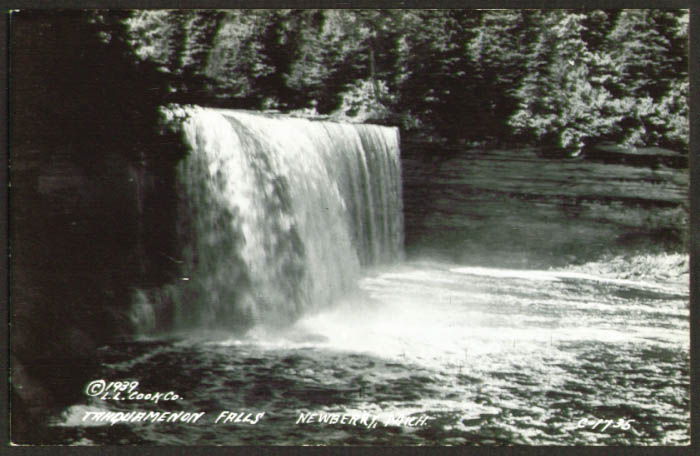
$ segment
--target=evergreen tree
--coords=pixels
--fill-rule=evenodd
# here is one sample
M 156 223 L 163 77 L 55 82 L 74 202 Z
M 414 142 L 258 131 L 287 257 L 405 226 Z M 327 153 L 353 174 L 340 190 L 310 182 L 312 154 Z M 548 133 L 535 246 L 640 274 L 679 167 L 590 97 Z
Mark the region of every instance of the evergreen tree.
M 247 100 L 257 100 L 264 97 L 256 83 L 260 79 L 275 71 L 274 63 L 267 60 L 262 52 L 263 46 L 262 39 L 270 12 L 265 10 L 227 10 L 214 38 L 204 74 L 211 79 L 215 85 L 215 94 L 220 98 L 231 98 Z
M 620 123 L 621 141 L 634 146 L 676 143 L 680 140 L 678 132 L 683 131 L 683 120 L 687 115 L 687 66 L 687 12 L 656 10 L 625 10 L 620 13 L 614 27 L 607 38 L 608 52 L 614 62 L 617 73 L 613 90 L 622 105 L 623 118 Z M 687 145 L 687 139 L 679 143 Z
M 138 10 L 133 12 L 131 16 L 125 20 L 129 41 L 134 50 L 135 55 L 141 59 L 156 63 L 163 72 L 174 73 L 175 69 L 177 39 L 180 35 L 180 27 L 176 20 L 176 15 L 174 11 L 166 10 Z
M 520 101 L 519 109 L 510 120 L 510 124 L 520 133 L 530 133 L 541 145 L 561 147 L 575 154 L 582 149 L 589 138 L 598 138 L 610 132 L 619 119 L 614 109 L 610 112 L 612 96 L 605 86 L 605 68 L 609 60 L 591 52 L 583 38 L 585 15 L 577 13 L 556 10 L 540 13 L 537 19 L 539 34 L 530 54 L 528 64 L 528 72 L 517 94 Z
M 221 22 L 224 16 L 224 12 L 213 10 L 186 10 L 181 22 L 182 36 L 182 45 L 178 61 L 178 67 L 180 71 L 186 74 L 198 74 L 206 64 L 210 46 Z
M 405 39 L 407 50 L 403 52 L 404 57 L 399 65 L 407 74 L 400 87 L 400 107 L 409 119 L 415 118 L 418 125 L 428 129 L 440 137 L 455 141 L 472 138 L 480 128 L 480 108 L 475 101 L 476 86 L 471 78 L 473 72 L 471 63 L 466 57 L 468 44 L 482 12 L 467 10 L 418 11 L 410 22 Z
M 525 65 L 527 57 L 527 42 L 530 37 L 528 23 L 530 12 L 521 10 L 495 10 L 484 13 L 474 38 L 469 42 L 468 57 L 473 64 L 473 73 L 470 77 L 475 85 L 474 91 L 484 126 L 483 136 L 507 137 L 510 132 L 504 121 L 512 115 L 517 106 L 516 91 L 525 73 Z
M 354 43 L 346 30 L 348 21 L 352 22 L 352 13 L 309 10 L 296 12 L 292 25 L 296 41 L 292 61 L 288 73 L 284 76 L 286 85 L 295 93 L 294 105 L 301 107 L 315 106 L 322 112 L 327 112 L 337 104 L 336 96 L 340 90 L 336 78 L 349 78 L 353 76 L 342 70 L 343 61 L 347 58 L 347 53 L 352 51 Z
M 363 111 L 363 118 L 390 118 L 407 128 L 416 128 L 435 138 L 457 142 L 479 142 L 490 138 L 507 139 L 514 133 L 527 140 L 577 151 L 587 142 L 607 140 L 634 145 L 657 145 L 687 146 L 688 121 L 687 33 L 688 11 L 678 10 L 621 10 L 576 12 L 559 10 L 180 10 L 172 11 L 134 11 L 125 22 L 135 57 L 157 64 L 170 87 L 169 99 L 211 102 L 213 95 L 231 106 L 284 109 L 312 108 L 321 113 L 348 115 Z

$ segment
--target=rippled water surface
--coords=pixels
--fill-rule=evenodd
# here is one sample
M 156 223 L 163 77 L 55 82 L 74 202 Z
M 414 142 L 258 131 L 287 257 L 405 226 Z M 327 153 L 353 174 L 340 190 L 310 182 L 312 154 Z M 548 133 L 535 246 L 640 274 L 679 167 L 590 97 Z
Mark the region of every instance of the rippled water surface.
M 656 284 L 609 280 L 575 273 L 488 269 L 414 261 L 391 271 L 378 271 L 361 279 L 359 293 L 327 311 L 300 320 L 294 327 L 283 331 L 255 329 L 242 338 L 224 334 L 196 334 L 164 339 L 140 340 L 102 348 L 103 379 L 139 381 L 138 391 L 176 391 L 183 399 L 169 402 L 114 401 L 91 398 L 64 411 L 53 428 L 65 443 L 94 444 L 140 443 L 163 444 L 346 445 L 487 444 L 584 445 L 594 444 L 673 445 L 689 443 L 689 326 L 688 291 Z M 82 420 L 87 411 L 170 411 L 207 412 L 197 423 L 100 423 Z M 346 423 L 296 423 L 301 413 L 335 413 L 381 417 L 376 428 Z M 222 410 L 266 415 L 257 423 L 214 423 Z M 429 417 L 423 425 L 385 425 L 387 419 L 398 417 Z M 626 420 L 630 427 L 596 425 L 596 420 Z

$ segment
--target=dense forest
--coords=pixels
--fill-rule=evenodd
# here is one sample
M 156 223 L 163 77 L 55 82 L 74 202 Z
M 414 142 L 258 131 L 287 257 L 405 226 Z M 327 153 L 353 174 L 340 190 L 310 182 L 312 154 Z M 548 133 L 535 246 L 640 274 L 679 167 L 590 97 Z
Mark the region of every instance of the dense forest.
M 326 115 L 340 119 L 394 124 L 434 141 L 468 145 L 497 142 L 517 142 L 559 147 L 575 152 L 586 145 L 604 140 L 627 146 L 663 146 L 682 151 L 688 147 L 688 14 L 686 10 L 643 10 L 147 10 L 79 13 L 84 23 L 78 47 L 86 48 L 86 34 L 92 33 L 108 51 L 91 48 L 87 52 L 110 55 L 111 81 L 128 67 L 140 67 L 133 93 L 148 95 L 148 100 Z
M 688 133 L 688 11 L 658 10 L 579 11 L 557 10 L 268 10 L 188 11 L 136 11 L 124 19 L 126 37 L 136 57 L 156 64 L 159 70 L 171 77 L 168 92 L 196 101 L 217 100 L 232 106 L 286 111 L 302 109 L 314 113 L 397 124 L 408 130 L 418 130 L 435 139 L 459 143 L 517 140 L 577 150 L 592 141 L 606 140 L 632 146 L 687 147 Z

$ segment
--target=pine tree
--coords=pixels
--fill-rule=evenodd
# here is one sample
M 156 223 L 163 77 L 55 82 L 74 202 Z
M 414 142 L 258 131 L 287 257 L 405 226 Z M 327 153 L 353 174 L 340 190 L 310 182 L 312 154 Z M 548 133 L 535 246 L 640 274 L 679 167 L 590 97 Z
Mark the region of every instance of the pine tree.
M 510 124 L 520 133 L 530 133 L 541 145 L 561 147 L 576 155 L 583 148 L 587 140 L 601 137 L 610 132 L 619 119 L 614 109 L 610 111 L 612 96 L 605 86 L 605 69 L 609 59 L 591 52 L 583 38 L 585 30 L 583 23 L 586 15 L 565 11 L 540 12 L 537 19 L 539 34 L 530 54 L 527 73 L 517 94 L 520 101 L 519 109 L 510 120 Z
M 400 85 L 399 96 L 399 106 L 408 122 L 416 126 L 430 130 L 435 136 L 453 141 L 472 138 L 480 128 L 480 108 L 474 101 L 476 86 L 472 77 L 473 71 L 468 56 L 467 47 L 482 12 L 467 10 L 422 10 L 408 17 L 406 33 L 404 40 L 405 49 L 400 49 L 399 67 L 406 73 Z
M 129 39 L 135 53 L 140 59 L 150 61 L 159 65 L 162 71 L 171 73 L 175 71 L 174 66 L 177 42 L 176 36 L 180 33 L 179 26 L 175 20 L 175 15 L 173 11 L 165 10 L 136 10 L 125 22 L 127 27 Z
M 663 144 L 667 143 L 687 145 L 687 139 L 682 139 L 687 111 L 687 11 L 643 10 L 625 10 L 620 13 L 614 27 L 607 38 L 608 52 L 614 62 L 617 72 L 613 92 L 619 100 L 624 116 L 620 123 L 622 142 L 634 146 Z
M 521 10 L 494 10 L 485 13 L 468 48 L 468 57 L 473 64 L 473 72 L 470 76 L 475 85 L 475 105 L 480 107 L 480 113 L 484 127 L 483 136 L 504 138 L 510 133 L 505 121 L 511 116 L 517 107 L 516 91 L 525 73 L 525 68 L 528 34 L 529 30 L 528 21 L 529 12 Z
M 227 10 L 214 37 L 204 73 L 208 77 L 214 82 L 216 94 L 221 98 L 233 98 L 253 100 L 264 96 L 256 84 L 257 80 L 270 74 L 275 70 L 273 62 L 268 61 L 262 52 L 263 46 L 263 37 L 266 25 L 271 13 L 265 10 Z

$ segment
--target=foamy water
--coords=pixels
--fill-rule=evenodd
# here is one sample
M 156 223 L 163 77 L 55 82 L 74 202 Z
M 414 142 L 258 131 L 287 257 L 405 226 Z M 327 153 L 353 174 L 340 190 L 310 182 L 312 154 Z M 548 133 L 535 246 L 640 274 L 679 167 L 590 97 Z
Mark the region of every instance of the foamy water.
M 65 411 L 56 430 L 65 442 L 189 444 L 411 444 L 532 444 L 575 445 L 598 444 L 683 444 L 689 442 L 689 328 L 687 291 L 653 284 L 636 284 L 547 271 L 512 271 L 433 263 L 411 263 L 389 270 L 377 271 L 359 280 L 360 291 L 327 310 L 304 317 L 287 330 L 256 328 L 244 336 L 216 334 L 145 340 L 105 348 L 103 378 L 138 380 L 142 389 L 178 391 L 185 399 L 174 404 L 118 403 L 89 399 Z M 206 411 L 200 423 L 124 423 L 95 425 L 81 420 L 87 411 L 167 410 Z M 389 421 L 398 416 L 431 418 L 422 426 L 380 424 L 374 428 L 338 423 L 298 423 L 300 414 L 365 414 Z M 265 411 L 265 417 L 255 425 L 214 424 L 220 410 Z M 629 429 L 582 426 L 583 420 L 630 420 Z

